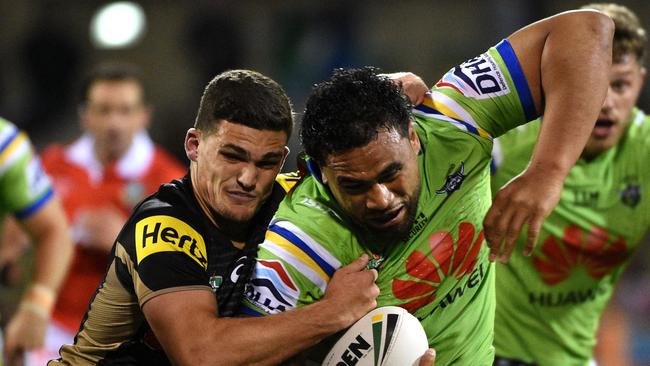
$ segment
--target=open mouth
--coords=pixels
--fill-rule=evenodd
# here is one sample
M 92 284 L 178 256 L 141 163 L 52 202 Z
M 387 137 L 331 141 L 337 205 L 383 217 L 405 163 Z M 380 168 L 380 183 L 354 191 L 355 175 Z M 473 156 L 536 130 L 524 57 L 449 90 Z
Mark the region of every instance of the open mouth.
M 397 209 L 395 209 L 387 213 L 379 215 L 374 215 L 368 218 L 375 226 L 379 227 L 383 227 L 390 226 L 394 224 L 399 220 L 400 216 L 404 209 L 404 206 L 401 206 Z
M 614 128 L 615 124 L 612 120 L 608 119 L 598 119 L 593 129 L 592 136 L 599 138 L 604 138 L 609 136 L 612 132 Z

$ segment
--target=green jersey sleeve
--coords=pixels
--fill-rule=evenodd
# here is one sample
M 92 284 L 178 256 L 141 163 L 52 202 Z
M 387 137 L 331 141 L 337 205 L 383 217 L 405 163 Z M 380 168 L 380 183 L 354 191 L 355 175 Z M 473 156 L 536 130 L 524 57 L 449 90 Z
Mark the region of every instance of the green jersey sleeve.
M 3 214 L 11 214 L 20 219 L 26 218 L 35 212 L 53 196 L 53 190 L 50 179 L 44 170 L 26 134 L 4 119 L 0 119 L 0 198 Z
M 504 40 L 486 52 L 451 69 L 437 82 L 422 104 L 414 108 L 414 115 L 445 120 L 460 129 L 488 139 L 500 136 L 505 132 L 536 118 L 537 114 L 529 87 L 514 51 L 507 40 Z
M 343 262 L 348 263 L 362 253 L 362 248 L 351 244 L 356 242 L 352 233 L 344 228 L 343 219 L 331 207 L 331 198 L 321 192 L 324 188 L 315 182 L 312 176 L 302 182 L 296 191 L 288 195 L 280 205 L 266 233 L 264 242 L 259 247 L 255 270 L 246 290 L 243 311 L 251 315 L 276 313 L 312 303 L 323 297 L 328 283 L 336 269 L 340 268 Z

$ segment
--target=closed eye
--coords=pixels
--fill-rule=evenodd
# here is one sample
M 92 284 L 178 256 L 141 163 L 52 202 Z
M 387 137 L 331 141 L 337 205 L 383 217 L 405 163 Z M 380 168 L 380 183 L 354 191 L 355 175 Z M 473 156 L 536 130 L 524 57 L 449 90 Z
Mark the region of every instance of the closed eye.
M 272 169 L 278 166 L 278 164 L 282 161 L 280 160 L 265 160 L 257 163 L 256 162 L 256 166 L 262 169 Z
M 240 155 L 228 152 L 221 151 L 220 153 L 226 160 L 234 162 L 242 162 L 247 160 L 246 158 Z

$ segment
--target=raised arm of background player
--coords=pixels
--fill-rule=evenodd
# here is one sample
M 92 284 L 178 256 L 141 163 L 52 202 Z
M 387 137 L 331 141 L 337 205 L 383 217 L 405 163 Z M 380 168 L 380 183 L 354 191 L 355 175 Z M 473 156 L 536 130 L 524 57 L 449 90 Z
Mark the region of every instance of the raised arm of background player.
M 565 12 L 539 21 L 521 29 L 508 37 L 524 72 L 538 113 L 544 116 L 544 122 L 532 157 L 527 169 L 500 190 L 486 216 L 484 222 L 485 237 L 489 247 L 491 260 L 507 261 L 513 249 L 516 239 L 527 224 L 528 237 L 524 251 L 524 255 L 530 255 L 538 236 L 541 224 L 558 202 L 564 179 L 582 151 L 595 122 L 607 91 L 614 24 L 610 18 L 596 11 L 586 10 Z

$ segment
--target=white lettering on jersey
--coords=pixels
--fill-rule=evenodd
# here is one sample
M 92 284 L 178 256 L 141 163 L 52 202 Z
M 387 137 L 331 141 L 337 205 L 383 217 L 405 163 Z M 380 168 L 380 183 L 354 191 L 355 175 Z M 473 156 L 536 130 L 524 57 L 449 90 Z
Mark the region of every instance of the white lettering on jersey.
M 447 72 L 438 83 L 437 86 L 441 87 L 450 86 L 460 91 L 463 95 L 477 99 L 485 99 L 508 94 L 510 90 L 503 74 L 500 70 L 495 60 L 487 53 L 483 54 L 469 60 Z

